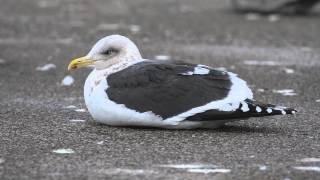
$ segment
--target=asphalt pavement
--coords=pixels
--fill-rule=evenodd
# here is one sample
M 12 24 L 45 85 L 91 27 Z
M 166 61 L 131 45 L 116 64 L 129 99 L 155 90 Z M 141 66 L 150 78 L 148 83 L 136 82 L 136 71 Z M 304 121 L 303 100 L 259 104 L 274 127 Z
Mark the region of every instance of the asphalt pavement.
M 237 14 L 232 12 L 227 1 L 219 0 L 120 0 L 116 1 L 92 0 L 0 0 L 0 179 L 195 179 L 274 179 L 278 180 L 319 179 L 320 171 L 320 48 L 320 16 L 315 14 L 305 17 L 294 17 L 274 15 L 268 16 L 260 16 L 256 14 Z M 130 37 L 140 48 L 144 58 L 172 59 L 204 64 L 225 69 L 234 72 L 247 81 L 254 91 L 255 99 L 296 108 L 299 112 L 294 116 L 278 116 L 252 119 L 230 123 L 219 129 L 213 130 L 172 130 L 120 127 L 111 127 L 94 123 L 85 108 L 83 96 L 83 83 L 90 70 L 83 69 L 70 74 L 67 70 L 68 63 L 73 58 L 85 55 L 96 41 L 102 37 L 115 33 Z M 74 82 L 69 81 L 70 87 L 61 82 L 68 74 L 74 78 Z

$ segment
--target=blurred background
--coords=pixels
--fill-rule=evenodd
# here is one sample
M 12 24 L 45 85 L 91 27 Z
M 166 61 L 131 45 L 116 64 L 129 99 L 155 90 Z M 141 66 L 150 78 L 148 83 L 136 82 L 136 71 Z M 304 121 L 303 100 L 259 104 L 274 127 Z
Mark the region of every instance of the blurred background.
M 210 179 L 214 176 L 219 179 L 318 179 L 318 171 L 296 170 L 294 166 L 301 166 L 301 158 L 316 158 L 320 156 L 319 149 L 320 58 L 320 34 L 319 5 L 317 0 L 292 1 L 280 0 L 89 0 L 0 0 L 0 164 L 0 175 L 5 179 L 36 179 L 57 178 L 64 179 L 83 178 L 96 179 L 110 177 L 145 179 L 155 178 Z M 208 131 L 166 131 L 143 129 L 120 128 L 97 125 L 91 122 L 91 116 L 86 112 L 82 93 L 83 83 L 90 70 L 83 70 L 72 73 L 67 72 L 67 66 L 71 59 L 85 55 L 96 41 L 109 34 L 119 34 L 127 36 L 137 43 L 145 59 L 172 59 L 205 64 L 234 72 L 247 81 L 254 91 L 256 99 L 296 108 L 299 112 L 296 117 L 274 117 L 262 120 L 254 119 L 233 123 L 220 130 Z M 217 174 L 188 173 L 177 169 L 158 168 L 157 164 L 212 163 L 231 170 L 230 174 Z M 53 151 L 60 148 L 71 148 L 75 152 L 71 155 L 57 155 Z M 122 171 L 118 169 L 142 169 L 146 171 Z M 319 168 L 319 160 L 311 164 Z

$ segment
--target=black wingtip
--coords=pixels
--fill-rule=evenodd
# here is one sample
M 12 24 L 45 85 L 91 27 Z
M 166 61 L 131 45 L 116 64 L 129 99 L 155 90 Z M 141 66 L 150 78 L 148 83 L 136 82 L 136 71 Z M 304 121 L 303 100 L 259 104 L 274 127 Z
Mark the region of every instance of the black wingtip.
M 284 108 L 285 114 L 296 114 L 298 111 L 292 108 L 286 108 L 285 110 Z
M 246 100 L 246 101 L 248 104 L 250 109 L 254 109 L 258 107 L 259 108 L 259 112 L 252 111 L 253 114 L 254 112 L 256 116 L 264 116 L 281 115 L 293 115 L 297 113 L 298 112 L 297 110 L 293 108 L 289 108 L 281 106 L 277 106 L 272 104 L 267 104 L 258 102 L 254 100 Z
M 267 107 L 262 107 L 263 111 L 265 111 L 265 113 L 262 112 L 262 114 L 265 114 L 266 116 L 279 115 L 293 115 L 297 113 L 297 110 L 293 109 L 294 108 L 289 108 L 278 106 L 265 106 Z

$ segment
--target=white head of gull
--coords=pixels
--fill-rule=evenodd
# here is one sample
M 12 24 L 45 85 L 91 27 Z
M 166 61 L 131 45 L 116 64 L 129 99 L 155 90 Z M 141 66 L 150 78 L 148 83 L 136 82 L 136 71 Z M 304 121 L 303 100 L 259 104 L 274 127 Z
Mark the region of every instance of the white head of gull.
M 68 70 L 72 70 L 88 66 L 93 66 L 95 69 L 100 70 L 106 69 L 112 67 L 113 70 L 120 70 L 128 66 L 141 61 L 142 59 L 141 55 L 137 47 L 131 40 L 126 37 L 119 35 L 110 35 L 99 40 L 92 48 L 86 56 L 74 60 L 68 65 Z

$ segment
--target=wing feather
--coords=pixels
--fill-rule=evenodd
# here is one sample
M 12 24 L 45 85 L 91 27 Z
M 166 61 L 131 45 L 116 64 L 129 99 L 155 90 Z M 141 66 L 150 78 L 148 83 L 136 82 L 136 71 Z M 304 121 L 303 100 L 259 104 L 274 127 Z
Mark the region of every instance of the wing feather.
M 207 74 L 201 74 L 183 75 L 189 72 L 194 72 L 199 65 L 174 61 L 147 61 L 138 63 L 123 70 L 110 75 L 107 79 L 109 88 L 105 91 L 110 99 L 118 104 L 122 104 L 131 109 L 141 112 L 146 112 L 150 111 L 166 120 L 175 121 L 181 121 L 193 115 L 212 109 L 218 109 L 221 111 L 231 111 L 236 109 L 235 104 L 233 109 L 224 107 L 231 103 L 238 104 L 245 99 L 252 98 L 252 93 L 244 81 L 239 78 L 234 74 L 223 71 L 213 69 L 206 66 L 201 66 L 201 68 L 205 68 L 209 70 Z

